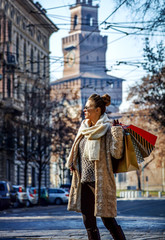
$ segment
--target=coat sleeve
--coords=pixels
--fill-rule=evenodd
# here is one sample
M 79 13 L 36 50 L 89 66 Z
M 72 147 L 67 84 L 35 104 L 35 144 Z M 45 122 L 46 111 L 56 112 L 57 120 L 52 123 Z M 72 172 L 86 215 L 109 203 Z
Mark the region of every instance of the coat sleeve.
M 124 145 L 123 142 L 123 130 L 121 126 L 112 126 L 111 129 L 111 135 L 110 148 L 110 152 L 112 156 L 113 157 L 117 159 L 120 159 L 122 157 Z

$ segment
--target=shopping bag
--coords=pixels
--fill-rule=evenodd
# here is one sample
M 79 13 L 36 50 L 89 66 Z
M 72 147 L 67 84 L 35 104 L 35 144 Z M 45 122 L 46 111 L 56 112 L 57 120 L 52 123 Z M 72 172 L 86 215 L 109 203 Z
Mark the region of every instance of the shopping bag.
M 130 134 L 126 132 L 124 135 L 124 150 L 123 157 L 120 159 L 118 159 L 112 158 L 112 162 L 113 170 L 114 173 L 129 172 L 129 171 L 138 170 L 139 168 L 137 160 L 136 154 L 132 141 Z
M 131 124 L 132 125 L 128 125 L 128 126 L 121 123 L 120 125 L 124 128 L 123 129 L 130 133 L 132 139 L 133 137 L 134 139 L 134 143 L 136 140 L 136 144 L 139 149 L 141 153 L 143 158 L 148 157 L 150 155 L 154 148 L 156 143 L 157 137 L 149 132 L 142 129 Z

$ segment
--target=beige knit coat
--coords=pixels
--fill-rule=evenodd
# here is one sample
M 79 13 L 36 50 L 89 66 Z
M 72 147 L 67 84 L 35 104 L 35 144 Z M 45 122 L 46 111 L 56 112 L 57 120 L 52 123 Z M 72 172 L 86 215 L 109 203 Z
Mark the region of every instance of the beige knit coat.
M 100 149 L 101 149 L 100 154 L 100 159 L 95 161 L 95 211 L 93 215 L 103 217 L 114 217 L 117 215 L 116 192 L 116 188 L 114 176 L 112 167 L 111 156 L 117 159 L 122 158 L 123 148 L 123 132 L 122 127 L 118 126 L 114 126 L 109 128 L 107 132 L 101 139 L 100 144 L 101 144 Z M 81 212 L 81 181 L 79 173 L 77 170 L 73 171 L 72 181 L 69 198 L 68 207 L 68 211 L 74 211 Z M 78 156 L 76 153 L 74 161 L 77 160 Z

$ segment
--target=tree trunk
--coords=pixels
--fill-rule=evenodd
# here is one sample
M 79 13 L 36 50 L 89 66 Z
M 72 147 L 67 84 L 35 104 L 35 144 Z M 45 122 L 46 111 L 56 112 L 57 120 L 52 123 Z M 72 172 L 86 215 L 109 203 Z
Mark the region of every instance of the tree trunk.
M 24 186 L 26 190 L 27 187 L 27 178 L 28 164 L 28 160 L 27 153 L 28 155 L 27 150 L 27 132 L 25 129 L 24 136 L 25 137 L 24 144 L 24 154 L 25 158 L 24 156 L 25 163 L 24 170 Z
M 141 178 L 140 180 L 141 171 L 139 170 L 136 171 L 137 176 L 138 188 L 139 191 L 141 191 Z
M 41 143 L 41 136 L 39 132 L 38 141 L 38 151 L 39 155 L 38 153 L 39 160 L 38 164 L 39 162 L 39 166 L 38 181 L 38 204 L 41 205 L 41 186 L 42 172 L 42 159 L 41 146 L 42 148 Z
M 41 205 L 41 180 L 42 176 L 40 175 L 42 175 L 41 168 L 41 164 L 39 167 L 38 180 L 38 205 Z

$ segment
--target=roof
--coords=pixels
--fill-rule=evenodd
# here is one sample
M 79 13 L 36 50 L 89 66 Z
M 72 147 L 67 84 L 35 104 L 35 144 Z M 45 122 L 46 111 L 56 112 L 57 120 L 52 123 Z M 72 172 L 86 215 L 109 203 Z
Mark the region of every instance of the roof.
M 51 81 L 51 85 L 55 85 L 60 83 L 62 82 L 71 81 L 81 78 L 99 79 L 106 80 L 112 80 L 125 81 L 124 79 L 115 77 L 110 75 L 105 74 L 107 73 L 99 75 L 94 73 L 87 72 L 83 72 L 78 74 L 77 74 L 61 78 L 52 82 Z
M 17 0 L 18 3 L 24 6 L 27 6 L 28 7 L 30 11 L 28 12 L 31 14 L 41 21 L 46 24 L 49 24 L 46 29 L 51 33 L 58 31 L 58 27 L 48 18 L 46 14 L 46 10 L 43 8 L 42 7 L 39 3 L 39 2 L 34 3 L 34 1 L 32 0 L 27 1 Z

